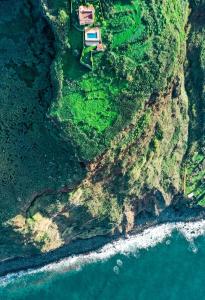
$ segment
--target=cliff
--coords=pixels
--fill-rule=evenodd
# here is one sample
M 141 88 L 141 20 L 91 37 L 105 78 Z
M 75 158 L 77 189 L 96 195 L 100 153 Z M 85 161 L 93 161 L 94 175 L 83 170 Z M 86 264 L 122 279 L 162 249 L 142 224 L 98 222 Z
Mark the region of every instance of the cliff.
M 170 209 L 178 215 L 180 211 L 204 205 L 204 112 L 205 56 L 204 25 L 205 3 L 201 1 L 142 1 L 95 1 L 97 25 L 101 28 L 106 51 L 98 53 L 91 53 L 91 71 L 80 64 L 83 41 L 82 28 L 77 28 L 75 9 L 80 3 L 74 0 L 72 10 L 68 1 L 21 1 L 16 2 L 14 10 L 9 9 L 12 1 L 2 2 L 0 6 L 0 34 L 1 68 L 5 75 L 0 84 L 2 108 L 1 129 L 1 216 L 1 241 L 0 260 L 21 256 L 26 257 L 51 251 L 76 240 L 128 233 L 143 224 L 155 222 Z

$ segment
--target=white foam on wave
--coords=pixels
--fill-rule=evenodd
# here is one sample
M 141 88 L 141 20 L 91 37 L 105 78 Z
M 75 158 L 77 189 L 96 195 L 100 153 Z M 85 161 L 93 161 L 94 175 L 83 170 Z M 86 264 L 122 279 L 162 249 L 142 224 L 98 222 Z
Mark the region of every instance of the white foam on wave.
M 189 241 L 193 241 L 195 239 L 200 236 L 205 235 L 205 220 L 199 220 L 201 221 L 189 222 L 186 223 L 182 222 L 176 223 L 175 227 L 176 227 L 177 230 L 181 232 L 184 237 Z
M 192 251 L 197 253 L 197 249 L 194 244 L 194 241 L 198 236 L 205 235 L 205 220 L 199 220 L 201 221 L 189 222 L 184 222 L 168 223 L 159 225 L 146 229 L 142 232 L 135 235 L 128 236 L 126 239 L 122 238 L 116 241 L 107 244 L 97 251 L 94 251 L 87 254 L 76 255 L 63 259 L 58 262 L 49 264 L 45 266 L 38 269 L 23 271 L 16 273 L 12 273 L 0 278 L 0 287 L 4 286 L 19 278 L 33 274 L 39 273 L 50 272 L 67 272 L 73 269 L 78 271 L 85 264 L 91 263 L 108 259 L 113 256 L 117 254 L 126 254 L 135 253 L 139 250 L 144 249 L 148 249 L 155 246 L 171 236 L 174 230 L 179 231 L 186 239 L 190 243 L 190 247 L 195 250 Z

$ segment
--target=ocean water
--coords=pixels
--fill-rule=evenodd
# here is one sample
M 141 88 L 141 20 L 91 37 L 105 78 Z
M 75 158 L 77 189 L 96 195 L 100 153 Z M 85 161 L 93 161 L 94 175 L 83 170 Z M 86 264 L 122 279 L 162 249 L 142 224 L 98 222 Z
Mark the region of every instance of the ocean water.
M 113 300 L 117 299 L 140 300 L 181 299 L 186 300 L 205 299 L 205 221 L 197 221 L 199 222 L 184 224 L 185 223 L 168 224 L 162 225 L 146 230 L 141 234 L 131 237 L 126 240 L 120 240 L 111 244 L 107 245 L 98 251 L 84 255 L 74 256 L 46 266 L 36 270 L 30 270 L 13 274 L 0 278 L 0 300 L 22 300 L 26 299 L 33 300 L 66 300 L 90 300 L 94 299 L 101 300 Z

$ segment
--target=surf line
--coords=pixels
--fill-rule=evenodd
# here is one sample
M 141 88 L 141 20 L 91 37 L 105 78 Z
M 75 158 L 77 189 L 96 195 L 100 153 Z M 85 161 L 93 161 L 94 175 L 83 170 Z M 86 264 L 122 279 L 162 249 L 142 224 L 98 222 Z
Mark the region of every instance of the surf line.
M 134 235 L 127 236 L 127 238 L 121 238 L 105 245 L 98 250 L 83 254 L 73 255 L 67 258 L 62 259 L 56 262 L 48 264 L 42 267 L 35 269 L 30 269 L 14 273 L 10 273 L 0 278 L 0 288 L 7 285 L 18 278 L 38 273 L 59 273 L 68 272 L 72 270 L 80 270 L 85 265 L 90 263 L 94 263 L 98 261 L 104 261 L 118 254 L 128 255 L 136 252 L 143 249 L 148 249 L 156 246 L 157 244 L 162 243 L 168 238 L 170 238 L 174 231 L 181 233 L 184 238 L 190 243 L 194 253 L 196 252 L 196 248 L 193 245 L 195 239 L 200 236 L 205 235 L 205 220 L 198 221 L 180 222 L 167 223 L 154 226 L 156 227 L 151 227 L 141 232 Z

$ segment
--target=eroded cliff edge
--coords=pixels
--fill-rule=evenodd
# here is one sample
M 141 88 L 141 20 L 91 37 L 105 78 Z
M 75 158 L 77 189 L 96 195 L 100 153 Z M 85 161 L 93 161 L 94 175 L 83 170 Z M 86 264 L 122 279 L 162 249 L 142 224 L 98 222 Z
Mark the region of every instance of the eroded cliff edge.
M 47 93 L 53 91 L 53 95 L 48 95 L 47 106 L 41 110 L 43 121 L 39 122 L 43 131 L 42 138 L 44 142 L 39 141 L 39 146 L 45 145 L 37 159 L 40 166 L 29 167 L 29 173 L 44 176 L 40 179 L 34 178 L 30 188 L 26 189 L 26 195 L 19 191 L 15 183 L 13 189 L 15 193 L 13 204 L 2 200 L 2 233 L 6 235 L 2 240 L 1 259 L 19 256 L 27 256 L 52 250 L 78 239 L 83 239 L 103 235 L 123 234 L 128 232 L 138 225 L 155 220 L 169 207 L 179 211 L 185 207 L 195 206 L 199 201 L 203 201 L 203 133 L 203 117 L 200 110 L 204 108 L 204 25 L 203 21 L 204 3 L 190 3 L 191 11 L 186 1 L 175 1 L 176 18 L 183 17 L 183 23 L 178 22 L 176 26 L 182 26 L 179 41 L 171 40 L 177 43 L 177 57 L 172 66 L 172 57 L 169 48 L 164 48 L 162 58 L 166 60 L 155 62 L 165 73 L 168 66 L 170 73 L 163 84 L 163 89 L 149 90 L 147 98 L 138 106 L 131 106 L 132 113 L 126 111 L 126 121 L 122 127 L 118 127 L 107 146 L 102 149 L 100 154 L 90 160 L 82 156 L 82 147 L 78 152 L 76 138 L 79 128 L 74 129 L 74 140 L 66 126 L 65 119 L 63 125 L 55 118 L 45 118 L 46 112 L 50 112 L 51 101 L 55 98 L 56 104 L 62 97 L 62 69 L 59 63 L 61 55 L 70 54 L 70 45 L 68 40 L 67 15 L 62 21 L 62 10 L 66 11 L 69 17 L 69 6 L 62 0 L 62 7 L 52 7 L 56 1 L 43 2 L 36 6 L 31 1 L 29 9 L 24 8 L 31 17 L 36 10 L 36 17 L 39 21 L 38 30 L 43 36 L 36 40 L 35 57 L 45 56 L 42 64 L 48 63 L 47 74 L 40 80 L 37 73 L 36 78 L 38 85 L 33 87 L 39 96 L 41 89 L 39 84 L 48 80 Z M 128 69 L 125 78 L 128 82 L 128 90 L 134 79 L 130 77 L 136 69 Z M 156 1 L 156 10 L 154 14 L 155 25 L 162 26 L 157 17 L 157 6 L 161 3 Z M 25 188 L 27 181 L 19 177 L 17 181 Z M 168 18 L 168 26 L 175 26 L 176 19 L 172 21 Z M 39 131 L 34 117 L 35 137 Z M 12 205 L 12 212 L 5 212 L 7 206 Z M 23 159 L 24 165 L 33 159 L 29 156 L 28 160 Z M 127 101 L 133 98 L 126 91 Z M 29 65 L 23 52 L 24 64 Z M 46 102 L 43 94 L 40 105 Z M 30 23 L 31 32 L 33 33 L 34 24 Z M 174 9 L 167 1 L 167 8 Z M 88 141 L 87 147 L 95 147 Z M 92 140 L 91 130 L 87 137 Z M 192 199 L 186 196 L 193 192 Z M 164 10 L 164 20 L 168 12 Z M 44 164 L 47 173 L 41 168 Z M 45 131 L 52 134 L 47 137 Z M 10 182 L 6 189 L 10 191 Z M 32 46 L 30 40 L 27 45 Z M 196 135 L 199 129 L 201 134 Z M 74 127 L 69 126 L 69 131 Z M 24 0 L 21 5 L 25 6 Z M 37 51 L 40 43 L 41 48 Z

